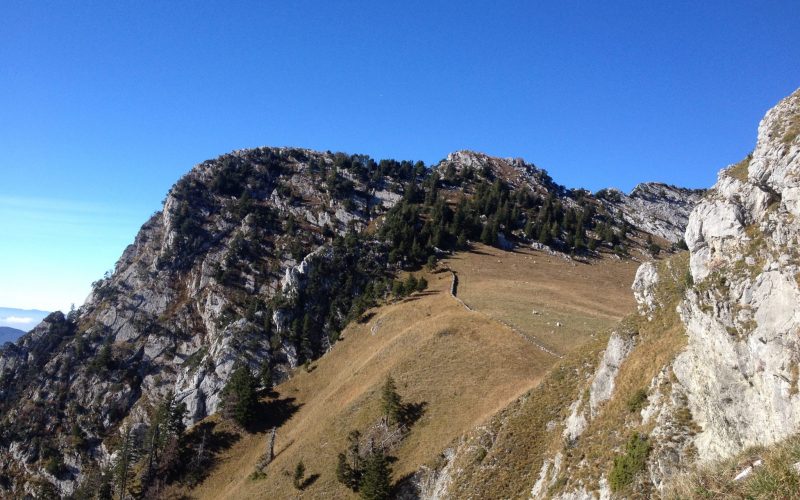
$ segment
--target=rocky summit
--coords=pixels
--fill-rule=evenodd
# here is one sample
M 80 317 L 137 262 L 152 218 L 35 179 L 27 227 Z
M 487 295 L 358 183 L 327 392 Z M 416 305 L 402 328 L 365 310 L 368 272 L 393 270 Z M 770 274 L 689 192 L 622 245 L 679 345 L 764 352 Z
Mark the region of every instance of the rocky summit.
M 481 321 L 507 333 L 548 363 L 546 371 L 504 395 L 490 413 L 471 415 L 462 436 L 440 450 L 437 464 L 400 460 L 411 472 L 393 484 L 396 494 L 411 498 L 598 498 L 667 494 L 676 475 L 748 449 L 782 442 L 800 430 L 797 345 L 800 262 L 800 91 L 775 106 L 760 123 L 755 151 L 740 163 L 723 170 L 715 187 L 705 192 L 655 183 L 639 184 L 629 195 L 611 188 L 594 193 L 558 185 L 545 170 L 523 160 L 497 158 L 470 151 L 456 151 L 436 165 L 293 148 L 263 148 L 235 151 L 196 166 L 170 189 L 162 206 L 142 227 L 110 273 L 96 281 L 83 307 L 68 313 L 54 312 L 32 331 L 0 349 L 0 488 L 4 497 L 92 497 L 102 491 L 119 498 L 164 496 L 166 490 L 215 497 L 215 466 L 205 455 L 233 445 L 208 429 L 225 421 L 250 419 L 239 431 L 258 436 L 272 429 L 272 444 L 295 408 L 271 393 L 304 398 L 323 385 L 305 382 L 322 358 L 329 377 L 358 361 L 365 372 L 380 361 L 368 350 L 334 348 L 359 325 L 368 325 L 371 336 L 405 331 L 382 321 L 413 299 L 437 342 L 459 333 L 453 325 Z M 317 474 L 337 475 L 338 490 L 323 478 L 306 483 L 299 464 L 295 482 L 316 496 L 350 496 L 359 486 L 358 460 L 373 457 L 376 445 L 388 454 L 429 424 L 423 408 L 390 403 L 407 385 L 383 387 L 383 418 L 363 417 L 368 443 L 354 434 L 339 464 Z M 561 276 L 584 280 L 595 295 L 604 291 L 589 281 L 611 262 L 641 262 L 632 284 L 637 307 L 613 329 L 573 338 L 556 332 L 582 332 L 615 316 L 622 307 L 608 298 L 592 300 L 558 285 Z M 551 266 L 547 301 L 501 292 L 465 256 L 487 254 L 482 248 L 494 250 L 479 266 L 504 265 L 506 251 L 513 266 Z M 259 442 L 242 480 L 271 482 L 266 466 L 276 457 Z M 255 386 L 266 409 L 238 415 L 237 388 Z M 363 404 L 353 399 L 327 411 L 355 426 Z M 451 311 L 428 297 L 439 293 L 459 308 L 432 319 L 431 310 Z M 448 284 L 426 291 L 429 282 L 444 277 Z M 166 435 L 177 436 L 172 453 L 163 443 Z M 456 360 L 441 359 L 442 378 L 449 368 Z M 390 349 L 415 349 L 401 342 Z M 380 391 L 346 386 L 345 391 Z

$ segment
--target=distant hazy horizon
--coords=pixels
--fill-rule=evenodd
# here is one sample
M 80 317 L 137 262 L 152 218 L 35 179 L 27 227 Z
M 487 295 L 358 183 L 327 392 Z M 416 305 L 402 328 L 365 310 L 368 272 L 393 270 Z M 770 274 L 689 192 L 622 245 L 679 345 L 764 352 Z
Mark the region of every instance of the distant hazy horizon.
M 3 326 L 18 329 L 26 332 L 29 331 L 41 322 L 50 312 L 33 309 L 20 309 L 16 308 L 0 307 L 0 326 Z M 62 311 L 66 313 L 68 311 Z

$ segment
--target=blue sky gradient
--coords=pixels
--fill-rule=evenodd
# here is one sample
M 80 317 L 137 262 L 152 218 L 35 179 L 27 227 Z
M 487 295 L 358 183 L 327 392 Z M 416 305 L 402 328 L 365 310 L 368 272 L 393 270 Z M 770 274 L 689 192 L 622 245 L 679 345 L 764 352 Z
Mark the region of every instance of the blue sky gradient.
M 612 186 L 628 190 L 638 182 L 654 180 L 692 187 L 710 187 L 718 169 L 743 157 L 753 146 L 757 122 L 768 108 L 800 86 L 800 59 L 796 54 L 800 1 L 622 2 L 555 1 L 551 2 L 321 2 L 33 2 L 10 0 L 0 7 L 0 230 L 0 306 L 51 309 L 82 303 L 91 283 L 109 269 L 138 228 L 159 205 L 170 185 L 196 163 L 234 149 L 267 145 L 290 145 L 434 163 L 456 149 L 473 149 L 496 155 L 522 157 L 548 170 L 563 185 L 593 189 Z

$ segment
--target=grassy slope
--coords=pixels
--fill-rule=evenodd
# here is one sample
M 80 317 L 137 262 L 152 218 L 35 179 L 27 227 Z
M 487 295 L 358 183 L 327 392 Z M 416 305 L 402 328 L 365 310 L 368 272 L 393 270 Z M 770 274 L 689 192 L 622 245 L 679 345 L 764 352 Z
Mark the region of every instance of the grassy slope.
M 562 354 L 576 350 L 593 335 L 609 328 L 634 309 L 635 303 L 630 288 L 638 263 L 607 258 L 600 266 L 566 261 L 561 257 L 524 249 L 512 253 L 481 245 L 476 252 L 459 254 L 447 262 L 462 278 L 458 290 L 459 297 L 472 307 L 509 324 L 523 333 L 533 336 L 549 347 Z
M 714 499 L 718 498 L 739 499 L 786 499 L 797 498 L 800 493 L 800 476 L 794 464 L 800 463 L 800 435 L 796 435 L 769 447 L 758 447 L 746 450 L 733 458 L 704 466 L 690 472 L 678 475 L 671 480 L 664 497 L 670 499 Z M 733 480 L 737 475 L 759 459 L 763 460 L 763 465 L 755 468 L 751 474 L 739 481 Z
M 443 449 L 460 436 L 484 422 L 538 384 L 558 359 L 545 353 L 495 319 L 506 322 L 567 352 L 585 344 L 598 329 L 607 329 L 633 308 L 629 286 L 637 264 L 607 260 L 595 265 L 573 264 L 538 252 L 511 253 L 480 246 L 476 252 L 456 255 L 448 264 L 459 272 L 461 296 L 480 311 L 468 312 L 449 296 L 450 273 L 429 274 L 430 291 L 376 310 L 368 323 L 351 325 L 334 349 L 316 363 L 313 372 L 298 371 L 295 377 L 277 388 L 281 399 L 292 398 L 299 409 L 278 431 L 275 461 L 268 467 L 266 479 L 253 480 L 248 477 L 266 446 L 266 433 L 245 434 L 220 456 L 220 462 L 205 481 L 189 495 L 201 498 L 347 498 L 351 492 L 336 482 L 334 472 L 337 453 L 344 449 L 347 432 L 355 428 L 363 431 L 379 418 L 378 391 L 387 374 L 392 374 L 405 401 L 426 404 L 424 414 L 395 453 L 394 478 L 403 477 L 425 463 L 434 463 Z M 309 475 L 319 475 L 302 494 L 293 488 L 290 473 L 301 459 Z M 600 297 L 592 290 L 602 282 L 604 293 Z M 550 326 L 557 318 L 566 324 L 561 329 Z M 544 313 L 538 317 L 530 313 L 534 308 Z
M 685 335 L 674 308 L 682 294 L 688 255 L 684 253 L 658 263 L 661 279 L 657 292 L 658 301 L 666 306 L 657 311 L 652 322 L 636 315 L 630 315 L 614 328 L 624 335 L 633 332 L 638 336 L 637 346 L 622 365 L 616 379 L 614 395 L 604 406 L 598 417 L 590 422 L 575 446 L 566 445 L 561 435 L 570 404 L 578 398 L 587 399 L 587 388 L 608 339 L 608 332 L 586 342 L 575 349 L 550 372 L 539 385 L 477 431 L 467 435 L 461 446 L 469 452 L 461 454 L 454 468 L 456 472 L 450 492 L 455 498 L 528 498 L 545 458 L 552 457 L 559 451 L 563 453 L 563 470 L 551 493 L 578 488 L 580 484 L 596 485 L 601 476 L 607 474 L 615 455 L 638 425 L 638 421 L 628 410 L 627 402 L 638 389 L 645 388 L 657 373 L 685 345 Z M 477 456 L 469 451 L 481 448 L 488 448 Z M 481 434 L 493 435 L 489 444 Z
M 663 305 L 656 310 L 652 322 L 641 316 L 633 316 L 625 320 L 619 327 L 619 332 L 637 335 L 637 345 L 621 366 L 616 378 L 614 393 L 611 399 L 604 404 L 600 413 L 589 424 L 574 448 L 565 448 L 566 466 L 565 478 L 569 478 L 573 487 L 582 480 L 595 485 L 601 476 L 607 474 L 613 461 L 633 432 L 649 433 L 653 424 L 642 426 L 639 413 L 630 411 L 628 403 L 639 389 L 647 389 L 651 381 L 664 366 L 668 365 L 685 346 L 686 342 L 685 330 L 676 311 L 676 306 L 683 296 L 688 265 L 688 254 L 684 253 L 659 263 L 659 283 L 656 288 L 657 303 Z M 621 493 L 631 497 L 650 497 L 652 492 L 642 490 L 640 485 Z

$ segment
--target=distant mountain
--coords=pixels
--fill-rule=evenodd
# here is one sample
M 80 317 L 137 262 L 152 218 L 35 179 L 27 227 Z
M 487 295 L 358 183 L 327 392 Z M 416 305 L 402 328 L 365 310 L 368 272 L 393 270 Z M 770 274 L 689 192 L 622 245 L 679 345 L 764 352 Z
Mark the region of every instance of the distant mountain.
M 80 485 L 93 489 L 90 472 L 111 462 L 117 433 L 129 423 L 142 430 L 153 423 L 143 416 L 170 392 L 176 404 L 185 404 L 184 424 L 191 426 L 220 410 L 226 384 L 238 365 L 279 384 L 333 349 L 343 329 L 369 309 L 397 298 L 392 280 L 404 271 L 432 267 L 451 252 L 467 252 L 479 240 L 487 247 L 537 249 L 558 257 L 567 274 L 592 263 L 649 259 L 653 253 L 670 253 L 683 230 L 684 208 L 696 194 L 663 186 L 600 199 L 586 190 L 561 187 L 543 170 L 520 159 L 492 157 L 478 152 L 457 151 L 430 169 L 420 162 L 371 159 L 366 156 L 288 148 L 263 148 L 237 151 L 197 165 L 169 190 L 163 208 L 146 222 L 116 264 L 114 273 L 96 282 L 85 304 L 71 315 L 53 312 L 16 344 L 0 350 L 0 477 L 0 497 L 24 496 L 35 485 L 50 489 L 37 497 L 74 495 Z M 158 490 L 158 484 L 148 475 L 141 483 Z M 54 429 L 74 429 L 78 439 Z
M 37 325 L 50 313 L 46 311 L 31 309 L 23 309 L 0 307 L 0 327 L 9 327 L 13 329 L 18 329 L 27 332 L 34 328 Z
M 10 327 L 0 326 L 0 346 L 6 342 L 13 342 L 26 333 L 25 331 Z

